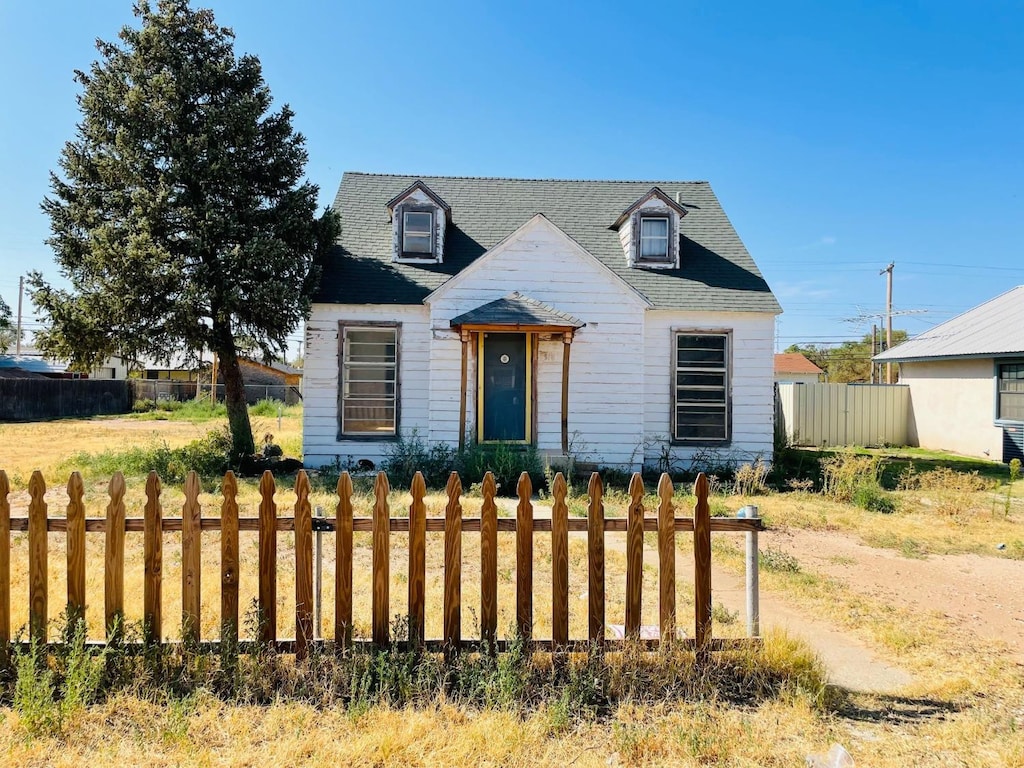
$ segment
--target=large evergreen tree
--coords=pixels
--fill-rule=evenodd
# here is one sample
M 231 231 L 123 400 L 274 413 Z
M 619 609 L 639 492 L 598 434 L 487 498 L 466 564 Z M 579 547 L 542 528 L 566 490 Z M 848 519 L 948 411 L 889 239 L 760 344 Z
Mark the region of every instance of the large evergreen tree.
M 271 112 L 272 98 L 255 55 L 234 56 L 232 30 L 218 26 L 211 11 L 191 8 L 186 0 L 160 0 L 155 7 L 144 0 L 133 8 L 141 27 L 124 27 L 116 43 L 97 41 L 99 57 L 88 73 L 76 70 L 81 117 L 75 139 L 66 143 L 59 160 L 61 174 L 51 173 L 51 194 L 41 205 L 51 221 L 50 246 L 73 291 L 51 288 L 37 271 L 30 276 L 31 295 L 50 328 L 36 335 L 37 344 L 47 353 L 85 370 L 114 353 L 133 361 L 147 356 L 165 360 L 185 352 L 196 359 L 207 348 L 218 355 L 235 455 L 251 453 L 254 448 L 237 354 L 237 338 L 257 347 L 264 357 L 284 355 L 287 336 L 308 313 L 320 259 L 337 236 L 339 223 L 331 211 L 316 216 L 317 187 L 302 178 L 307 157 L 303 137 L 294 131 L 289 106 Z

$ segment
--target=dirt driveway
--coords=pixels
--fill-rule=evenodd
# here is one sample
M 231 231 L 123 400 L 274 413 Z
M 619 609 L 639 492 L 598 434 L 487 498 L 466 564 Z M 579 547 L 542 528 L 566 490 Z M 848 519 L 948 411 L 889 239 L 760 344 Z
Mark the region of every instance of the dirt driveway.
M 1018 662 L 1024 662 L 1024 561 L 974 555 L 928 555 L 922 558 L 911 558 L 893 550 L 869 547 L 842 533 L 782 528 L 769 533 L 771 547 L 790 553 L 810 570 L 835 578 L 857 593 L 910 610 L 925 613 L 935 611 L 947 618 L 958 634 L 991 638 L 1005 642 Z

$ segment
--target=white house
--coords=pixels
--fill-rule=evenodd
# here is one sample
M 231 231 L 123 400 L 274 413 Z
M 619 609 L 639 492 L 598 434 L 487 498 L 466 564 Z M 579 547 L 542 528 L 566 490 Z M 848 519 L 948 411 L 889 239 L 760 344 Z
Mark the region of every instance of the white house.
M 909 438 L 911 444 L 1005 461 L 1024 457 L 1024 286 L 1018 286 L 875 357 L 876 362 L 900 362 L 900 382 L 910 387 L 911 408 Z
M 670 457 L 676 464 L 709 449 L 725 462 L 771 456 L 773 424 L 773 328 L 780 306 L 732 226 L 707 182 L 565 181 L 485 178 L 422 177 L 345 173 L 334 204 L 342 220 L 342 235 L 325 269 L 306 329 L 304 451 L 307 466 L 320 466 L 338 458 L 380 460 L 390 442 L 414 431 L 428 441 L 459 445 L 468 441 L 529 443 L 554 461 L 569 454 L 601 465 L 632 469 Z

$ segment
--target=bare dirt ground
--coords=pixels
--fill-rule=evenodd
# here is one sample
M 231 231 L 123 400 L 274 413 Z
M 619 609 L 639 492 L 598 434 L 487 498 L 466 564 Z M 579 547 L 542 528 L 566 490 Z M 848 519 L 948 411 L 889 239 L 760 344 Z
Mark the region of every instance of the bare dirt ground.
M 1024 662 L 1024 590 L 1020 586 L 1024 580 L 1024 561 L 974 555 L 930 555 L 920 558 L 911 558 L 893 550 L 873 548 L 860 543 L 855 538 L 836 531 L 825 532 L 796 529 L 781 529 L 770 532 L 772 547 L 789 553 L 813 570 L 838 580 L 857 593 L 918 612 L 937 612 L 945 617 L 959 633 L 996 639 L 1006 643 L 1017 662 Z

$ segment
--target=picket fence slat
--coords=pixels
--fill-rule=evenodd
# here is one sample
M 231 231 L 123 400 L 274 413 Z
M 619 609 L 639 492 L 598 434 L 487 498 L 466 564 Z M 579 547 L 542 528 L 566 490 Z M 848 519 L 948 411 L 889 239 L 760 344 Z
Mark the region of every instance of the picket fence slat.
M 639 638 L 641 621 L 642 597 L 644 512 L 643 503 L 644 487 L 640 473 L 633 473 L 628 490 L 630 499 L 627 511 L 626 580 L 625 631 L 627 638 L 635 639 Z
M 261 497 L 259 509 L 258 568 L 258 619 L 261 643 L 273 643 L 277 638 L 276 586 L 277 580 L 277 511 L 274 499 L 276 488 L 273 474 L 268 470 L 262 474 L 259 486 Z
M 354 518 L 352 477 L 343 472 L 338 479 L 335 518 L 312 518 L 310 477 L 302 470 L 296 475 L 292 517 L 278 517 L 275 478 L 268 472 L 261 477 L 258 517 L 240 517 L 237 478 L 229 471 L 222 479 L 220 516 L 203 519 L 198 475 L 190 471 L 183 485 L 184 501 L 180 518 L 163 518 L 160 477 L 151 472 L 146 480 L 143 517 L 127 517 L 125 479 L 119 471 L 110 478 L 105 517 L 86 518 L 83 480 L 78 472 L 68 477 L 66 517 L 48 520 L 45 478 L 36 471 L 29 481 L 28 515 L 10 519 L 9 478 L 0 472 L 0 657 L 8 652 L 11 633 L 10 588 L 11 531 L 28 531 L 29 637 L 46 642 L 48 618 L 48 531 L 66 533 L 68 616 L 82 618 L 87 604 L 85 546 L 88 532 L 105 533 L 103 569 L 105 629 L 108 641 L 125 609 L 125 536 L 132 532 L 143 532 L 143 597 L 144 643 L 161 642 L 163 535 L 169 531 L 180 532 L 182 572 L 182 642 L 194 647 L 221 647 L 230 659 L 253 642 L 239 637 L 239 589 L 242 568 L 240 532 L 258 533 L 258 642 L 294 653 L 300 663 L 318 641 L 314 618 L 313 531 L 336 531 L 335 627 L 332 640 L 339 651 L 353 646 L 353 535 L 357 530 L 370 533 L 371 624 L 368 641 L 380 648 L 396 642 L 404 647 L 457 652 L 466 640 L 462 631 L 462 535 L 480 532 L 480 610 L 479 649 L 497 653 L 509 643 L 498 638 L 499 533 L 515 533 L 515 629 L 531 649 L 562 653 L 598 645 L 611 649 L 622 647 L 621 641 L 609 639 L 606 612 L 606 533 L 624 533 L 626 546 L 625 599 L 625 637 L 651 649 L 666 641 L 702 654 L 737 643 L 712 638 L 711 607 L 711 532 L 716 531 L 762 531 L 760 519 L 710 518 L 707 477 L 699 475 L 695 483 L 693 518 L 677 517 L 673 485 L 667 474 L 658 479 L 656 516 L 645 517 L 643 480 L 638 473 L 631 477 L 625 518 L 606 518 L 602 480 L 596 472 L 589 477 L 587 517 L 569 519 L 567 478 L 558 472 L 551 485 L 551 515 L 535 518 L 530 477 L 520 474 L 515 517 L 499 517 L 496 479 L 489 471 L 482 481 L 480 518 L 463 518 L 461 477 L 452 472 L 447 483 L 444 517 L 427 518 L 425 478 L 417 471 L 410 486 L 409 516 L 393 519 L 389 505 L 390 483 L 384 472 L 375 475 L 371 517 Z M 220 531 L 220 640 L 203 643 L 201 635 L 201 535 L 204 530 Z M 569 540 L 571 532 L 585 533 L 587 548 L 587 640 L 569 635 Z M 533 638 L 534 534 L 551 533 L 551 640 Z M 695 613 L 692 640 L 677 636 L 676 533 L 693 532 Z M 294 531 L 295 640 L 277 639 L 278 534 Z M 408 531 L 408 639 L 391 637 L 391 533 Z M 444 532 L 442 638 L 426 638 L 426 533 Z M 657 532 L 659 641 L 641 640 L 645 532 Z
M 409 562 L 408 595 L 410 640 L 417 645 L 421 645 L 425 639 L 426 605 L 425 593 L 426 585 L 426 544 L 425 537 L 426 507 L 425 503 L 426 489 L 424 477 L 418 470 L 414 475 L 411 487 L 412 500 L 409 512 L 410 537 L 409 544 Z
M 518 499 L 516 523 L 516 577 L 517 589 L 516 604 L 517 630 L 521 638 L 528 639 L 532 636 L 533 610 L 532 600 L 533 582 L 533 510 L 531 501 L 532 485 L 528 472 L 522 472 L 518 481 L 517 490 Z
M 488 471 L 485 475 L 482 486 L 481 529 L 481 607 L 480 611 L 481 639 L 486 647 L 491 648 L 497 636 L 497 506 L 495 502 L 496 482 L 492 473 Z
M 337 519 L 336 536 L 335 634 L 336 641 L 343 648 L 350 647 L 352 639 L 352 591 L 353 569 L 353 511 L 351 498 L 353 490 L 351 479 L 346 471 L 339 476 L 337 487 L 338 502 L 336 510 Z
M 449 478 L 446 489 L 448 501 L 446 508 L 444 548 L 444 593 L 443 604 L 444 626 L 444 640 L 447 647 L 452 650 L 458 650 L 461 643 L 461 558 L 462 510 L 460 499 L 462 488 L 458 474 L 453 472 Z
M 116 625 L 124 616 L 124 555 L 125 537 L 124 522 L 126 514 L 124 500 L 126 489 L 125 481 L 122 472 L 117 472 L 112 476 L 108 489 L 110 500 L 107 509 L 107 522 L 104 571 L 105 593 L 105 625 L 108 639 L 114 635 Z
M 144 510 L 144 601 L 143 618 L 147 642 L 159 642 L 162 636 L 162 566 L 163 530 L 162 509 L 160 501 L 161 483 L 159 476 L 155 471 L 151 471 L 148 476 L 145 490 L 147 499 Z
M 83 619 L 85 615 L 86 595 L 85 566 L 86 562 L 85 549 L 85 523 L 84 486 L 80 473 L 74 471 L 68 480 L 67 491 L 69 502 L 66 510 L 67 528 L 66 538 L 67 570 L 67 605 L 69 620 Z
M 674 640 L 676 635 L 676 621 L 675 590 L 676 586 L 675 563 L 676 556 L 675 539 L 674 514 L 672 499 L 674 491 L 671 480 L 667 474 L 663 474 L 659 480 L 658 489 L 659 500 L 658 519 L 659 587 L 659 629 L 662 640 Z
M 386 474 L 380 471 L 375 479 L 374 492 L 375 499 L 373 511 L 372 554 L 372 637 L 375 645 L 384 646 L 389 642 L 390 603 L 389 598 L 390 574 L 390 546 L 388 521 L 390 517 L 387 497 L 390 489 Z
M 568 508 L 566 503 L 567 487 L 563 474 L 560 472 L 555 475 L 552 485 L 552 604 L 552 639 L 555 647 L 565 646 L 568 641 Z
M 191 470 L 186 477 L 184 489 L 185 501 L 182 512 L 182 637 L 186 642 L 198 643 L 200 639 L 201 621 L 201 508 L 199 500 L 200 485 L 197 473 Z
M 48 616 L 48 567 L 47 562 L 48 552 L 47 529 L 46 525 L 47 505 L 44 499 L 46 488 L 42 473 L 36 469 L 30 478 L 29 487 L 30 498 L 28 524 L 29 556 L 29 631 L 30 639 L 46 643 Z
M 221 639 L 233 646 L 237 645 L 239 638 L 239 543 L 238 524 L 239 510 L 237 502 L 237 481 L 233 472 L 229 471 L 225 474 L 222 484 L 223 501 L 221 510 Z
M 11 638 L 10 591 L 10 560 L 11 556 L 10 539 L 11 523 L 8 496 L 10 492 L 9 480 L 5 471 L 0 470 L 0 662 L 6 664 L 8 647 Z
M 593 472 L 588 485 L 589 503 L 588 510 L 588 632 L 590 641 L 600 645 L 604 643 L 606 631 L 605 592 L 605 535 L 603 498 L 603 486 L 598 472 Z

